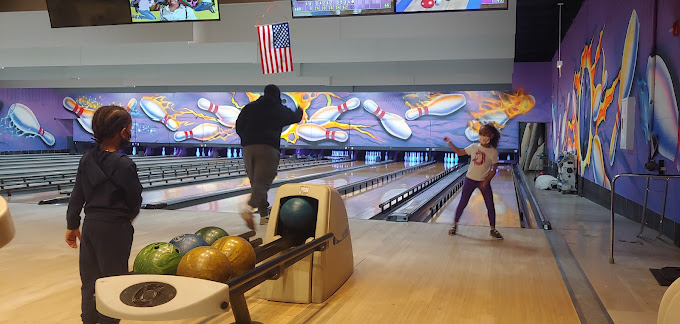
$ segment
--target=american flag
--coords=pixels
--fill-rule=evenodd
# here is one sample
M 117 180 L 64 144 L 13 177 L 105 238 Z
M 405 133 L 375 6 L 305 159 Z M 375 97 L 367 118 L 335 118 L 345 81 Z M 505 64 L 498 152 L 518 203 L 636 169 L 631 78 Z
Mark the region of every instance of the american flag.
M 293 71 L 293 66 L 290 42 L 289 23 L 279 23 L 279 24 L 256 26 L 258 31 L 260 55 L 263 75 L 264 74 L 288 72 Z

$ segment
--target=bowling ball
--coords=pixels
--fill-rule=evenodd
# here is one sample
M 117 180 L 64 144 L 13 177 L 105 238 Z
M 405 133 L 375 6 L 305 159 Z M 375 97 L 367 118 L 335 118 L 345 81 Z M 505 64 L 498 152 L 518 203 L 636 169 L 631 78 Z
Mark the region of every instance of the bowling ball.
M 290 95 L 286 93 L 281 93 L 280 99 L 281 97 L 281 103 L 285 106 L 294 111 L 296 110 L 298 106 L 294 98 Z
M 421 6 L 424 8 L 431 8 L 435 5 L 435 1 L 433 0 L 422 0 L 421 2 Z
M 180 249 L 169 243 L 163 242 L 149 244 L 141 250 L 136 257 L 133 266 L 133 272 L 139 274 L 166 274 L 175 275 L 177 267 L 183 255 L 180 250 Z
M 172 239 L 169 243 L 174 245 L 179 248 L 182 254 L 185 254 L 191 250 L 197 247 L 202 246 L 210 246 L 202 237 L 194 234 L 183 234 Z
M 193 249 L 183 256 L 177 268 L 177 275 L 182 276 L 209 280 L 226 283 L 230 278 L 232 270 L 228 258 L 219 250 L 209 246 L 202 246 Z
M 307 200 L 300 198 L 291 198 L 282 205 L 279 210 L 279 217 L 282 223 L 290 230 L 296 232 L 309 232 L 314 230 L 316 216 L 316 212 L 311 204 Z
M 237 236 L 228 236 L 219 239 L 211 246 L 219 250 L 227 256 L 232 268 L 232 278 L 239 276 L 251 270 L 255 267 L 256 259 L 255 251 L 249 241 Z
M 212 245 L 215 241 L 222 237 L 227 236 L 228 236 L 228 233 L 224 230 L 218 227 L 210 226 L 211 227 L 206 227 L 199 230 L 194 234 L 197 235 L 203 238 L 208 244 L 208 245 Z

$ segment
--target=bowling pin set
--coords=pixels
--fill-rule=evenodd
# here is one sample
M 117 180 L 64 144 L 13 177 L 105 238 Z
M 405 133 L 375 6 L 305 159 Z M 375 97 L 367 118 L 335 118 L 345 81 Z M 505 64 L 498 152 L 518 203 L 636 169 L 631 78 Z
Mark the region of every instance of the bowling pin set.
M 345 151 L 339 150 L 341 151 L 335 150 L 333 150 L 332 153 L 332 157 L 335 158 L 346 158 L 350 157 L 350 155 L 349 151 Z
M 379 151 L 366 151 L 365 154 L 365 159 L 363 160 L 370 162 L 374 162 L 383 161 L 383 153 Z M 384 154 L 384 161 L 387 161 L 388 157 L 388 155 L 386 151 Z
M 428 162 L 429 158 L 428 154 L 423 152 L 405 152 L 404 161 L 413 163 L 414 162 Z

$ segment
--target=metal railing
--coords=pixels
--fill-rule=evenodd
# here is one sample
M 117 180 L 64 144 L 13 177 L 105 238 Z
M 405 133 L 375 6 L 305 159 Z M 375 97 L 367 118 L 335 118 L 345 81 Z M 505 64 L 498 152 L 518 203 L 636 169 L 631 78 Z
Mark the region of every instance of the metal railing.
M 610 252 L 609 263 L 614 265 L 614 225 L 615 211 L 614 207 L 615 201 L 615 185 L 617 180 L 622 177 L 646 178 L 646 186 L 644 200 L 643 213 L 641 221 L 641 229 L 638 237 L 641 235 L 644 228 L 647 205 L 647 201 L 649 190 L 649 185 L 652 180 L 664 180 L 665 182 L 663 203 L 662 212 L 659 228 L 659 236 L 661 236 L 663 232 L 663 221 L 665 217 L 665 209 L 669 179 L 676 179 L 680 178 L 680 175 L 664 175 L 642 174 L 619 174 L 615 176 L 611 183 L 611 195 L 610 208 L 611 212 L 610 227 Z

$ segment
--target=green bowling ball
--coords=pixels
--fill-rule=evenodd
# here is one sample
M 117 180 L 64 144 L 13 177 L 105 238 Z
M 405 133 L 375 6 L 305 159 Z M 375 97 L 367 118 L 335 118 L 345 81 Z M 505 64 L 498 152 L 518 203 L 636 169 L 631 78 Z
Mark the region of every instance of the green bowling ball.
M 194 234 L 203 238 L 208 244 L 208 245 L 212 245 L 214 242 L 223 237 L 228 236 L 228 233 L 224 229 L 213 226 L 209 226 L 211 227 L 206 227 L 199 230 Z
M 135 259 L 133 266 L 133 272 L 137 274 L 148 274 L 171 275 L 177 274 L 176 273 L 178 265 L 183 256 L 180 250 L 175 246 L 169 243 L 163 242 L 149 244 L 139 252 Z

